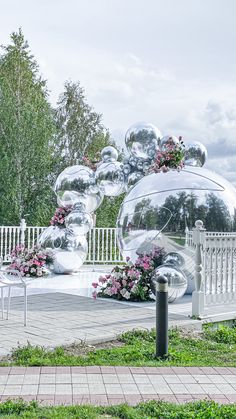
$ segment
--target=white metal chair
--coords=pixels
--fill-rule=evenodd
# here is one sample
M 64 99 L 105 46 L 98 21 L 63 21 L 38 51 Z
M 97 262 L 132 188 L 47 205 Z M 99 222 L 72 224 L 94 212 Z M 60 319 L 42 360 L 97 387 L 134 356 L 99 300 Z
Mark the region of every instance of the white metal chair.
M 24 278 L 19 271 L 15 270 L 10 270 L 8 271 L 0 269 L 0 286 L 1 290 L 2 308 L 2 319 L 4 316 L 4 288 L 8 288 L 8 293 L 7 314 L 6 318 L 8 321 L 10 309 L 11 295 L 11 289 L 14 287 L 23 288 L 24 292 L 24 326 L 26 326 L 27 320 L 27 285 L 28 285 Z

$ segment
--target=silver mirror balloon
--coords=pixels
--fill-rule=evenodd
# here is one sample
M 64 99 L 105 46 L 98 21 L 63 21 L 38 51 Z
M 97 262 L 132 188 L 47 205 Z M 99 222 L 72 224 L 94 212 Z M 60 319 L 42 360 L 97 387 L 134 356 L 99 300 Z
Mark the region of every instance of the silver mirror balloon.
M 125 185 L 124 174 L 122 168 L 122 164 L 117 161 L 109 161 L 101 164 L 97 169 L 95 175 L 96 183 L 97 185 L 104 195 L 109 196 L 117 196 L 121 194 L 125 189 Z
M 140 122 L 131 126 L 128 130 L 125 137 L 125 141 L 127 149 L 131 155 L 140 158 L 146 159 L 154 157 L 156 152 L 159 148 L 159 140 L 161 136 L 161 131 L 152 124 L 144 122 Z
M 207 150 L 205 146 L 201 143 L 196 141 L 196 142 L 189 143 L 185 143 L 185 165 L 190 166 L 197 166 L 201 167 L 205 164 L 207 157 Z
M 69 206 L 73 206 L 78 203 L 82 203 L 85 205 L 85 209 L 89 212 L 93 212 L 99 207 L 101 203 L 103 198 L 103 194 L 97 187 L 95 183 L 95 175 L 92 169 L 86 166 L 80 165 L 75 165 L 65 169 L 58 177 L 55 184 L 54 190 L 57 196 L 58 204 L 64 207 Z
M 179 144 L 179 140 L 176 136 L 168 135 L 163 137 L 162 137 L 160 141 L 160 147 L 162 151 L 167 151 L 169 147 L 173 147 Z
M 187 279 L 183 272 L 175 267 L 174 265 L 163 265 L 161 266 L 157 267 L 152 276 L 152 291 L 155 296 L 156 294 L 156 289 L 157 279 L 159 275 L 165 276 L 167 278 L 168 282 L 168 301 L 171 303 L 178 299 L 182 297 L 186 291 L 187 287 Z
M 85 236 L 77 236 L 72 233 L 69 229 L 55 226 L 51 226 L 43 231 L 38 240 L 38 245 L 46 249 L 52 249 L 54 256 L 54 260 L 53 264 L 55 273 L 70 273 L 77 272 L 84 262 L 86 258 L 87 254 L 87 247 L 88 249 L 87 241 Z
M 204 216 L 212 226 L 212 230 L 219 231 L 232 231 L 236 210 L 236 190 L 227 180 L 211 171 L 201 167 L 186 166 L 182 171 L 171 170 L 166 173 L 154 173 L 146 176 L 139 180 L 127 194 L 121 206 L 117 221 L 117 231 L 119 247 L 124 257 L 129 256 L 133 262 L 140 251 L 148 253 L 154 246 L 163 246 L 168 254 L 166 261 L 169 265 L 182 270 L 188 281 L 188 289 L 190 293 L 193 289 L 194 281 L 194 252 L 185 246 L 184 236 L 179 238 L 179 231 L 185 232 L 186 225 L 193 229 L 196 218 L 201 220 Z M 217 212 L 218 217 L 214 216 Z

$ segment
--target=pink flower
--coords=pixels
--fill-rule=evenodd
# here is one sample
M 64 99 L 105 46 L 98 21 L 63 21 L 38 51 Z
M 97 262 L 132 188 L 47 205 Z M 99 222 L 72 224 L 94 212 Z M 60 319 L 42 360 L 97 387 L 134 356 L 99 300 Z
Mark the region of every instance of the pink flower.
M 94 291 L 92 293 L 92 298 L 95 299 L 97 298 L 97 293 L 98 292 Z
M 99 284 L 97 282 L 93 282 L 92 284 L 93 288 L 97 288 Z
M 117 288 L 114 286 L 112 288 L 111 286 L 111 291 L 112 295 L 116 295 L 118 292 Z

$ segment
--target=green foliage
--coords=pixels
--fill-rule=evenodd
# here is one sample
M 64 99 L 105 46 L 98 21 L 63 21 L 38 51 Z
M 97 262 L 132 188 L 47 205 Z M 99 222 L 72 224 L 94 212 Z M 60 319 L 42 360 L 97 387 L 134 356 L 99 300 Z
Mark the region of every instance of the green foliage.
M 84 91 L 79 83 L 66 82 L 64 91 L 58 101 L 57 107 L 54 111 L 48 101 L 48 94 L 45 81 L 40 77 L 38 65 L 31 53 L 21 30 L 11 35 L 11 45 L 3 46 L 0 58 L 0 148 L 1 161 L 0 170 L 1 181 L 0 192 L 1 201 L 0 216 L 0 224 L 18 224 L 21 218 L 26 217 L 27 225 L 47 225 L 55 208 L 56 201 L 52 188 L 56 176 L 66 167 L 74 164 L 78 161 L 82 163 L 82 158 L 86 155 L 92 160 L 100 160 L 100 152 L 103 147 L 113 144 L 108 131 L 102 123 L 102 117 L 87 103 Z M 105 204 L 101 209 L 103 216 L 98 216 L 99 223 L 108 226 L 114 225 L 119 205 Z
M 52 140 L 55 130 L 52 110 L 48 102 L 45 81 L 40 78 L 37 64 L 30 52 L 21 30 L 11 35 L 12 44 L 2 48 L 3 52 L 0 58 L 0 151 L 1 158 L 0 173 L 1 180 L 0 193 L 1 198 L 0 223 L 5 224 L 18 224 L 20 219 L 28 213 L 27 222 L 33 224 L 46 222 L 51 211 L 52 203 L 52 194 L 50 186 L 50 175 L 53 163 L 53 153 Z
M 87 103 L 83 88 L 81 87 L 79 82 L 66 82 L 64 88 L 64 92 L 60 95 L 55 114 L 56 123 L 58 131 L 57 140 L 57 147 L 58 169 L 59 171 L 68 166 L 75 164 L 78 159 L 80 163 L 85 155 L 91 160 L 96 159 L 100 160 L 100 152 L 103 147 L 111 144 L 109 132 L 106 130 L 102 123 L 102 116 L 94 111 L 94 109 Z
M 216 330 L 212 330 L 208 327 L 205 326 L 205 330 L 204 333 L 207 338 L 219 343 L 232 344 L 232 345 L 236 344 L 236 327 L 232 327 L 232 328 L 222 325 L 220 325 Z
M 124 333 L 119 338 L 120 345 L 106 349 L 90 349 L 81 355 L 71 354 L 64 347 L 59 347 L 52 351 L 46 349 L 41 347 L 28 345 L 23 347 L 19 347 L 13 350 L 12 357 L 13 363 L 17 365 L 27 365 L 31 366 L 50 365 L 122 365 L 145 366 L 175 365 L 176 366 L 236 366 L 236 343 L 231 343 L 229 347 L 229 342 L 215 341 L 215 335 L 211 335 L 204 333 L 199 336 L 183 335 L 178 329 L 171 329 L 169 332 L 169 357 L 165 360 L 156 359 L 154 355 L 155 351 L 155 331 L 150 331 L 136 330 Z
M 9 401 L 1 403 L 0 408 L 0 416 L 10 419 L 21 418 L 36 419 L 34 418 L 49 419 L 98 419 L 108 417 L 126 419 L 162 418 L 169 419 L 234 419 L 236 416 L 236 405 L 220 405 L 212 401 L 200 401 L 192 403 L 180 404 L 180 405 L 159 401 L 151 400 L 151 401 L 139 403 L 136 407 L 125 404 L 103 407 L 98 407 L 86 405 L 63 406 L 49 407 L 44 407 L 35 402 L 26 403 L 22 401 Z
M 104 197 L 104 199 L 101 205 L 96 212 L 96 227 L 104 227 L 102 228 L 111 227 L 115 227 L 116 225 L 117 218 L 120 208 L 121 205 L 124 199 L 124 194 L 123 194 L 116 197 Z

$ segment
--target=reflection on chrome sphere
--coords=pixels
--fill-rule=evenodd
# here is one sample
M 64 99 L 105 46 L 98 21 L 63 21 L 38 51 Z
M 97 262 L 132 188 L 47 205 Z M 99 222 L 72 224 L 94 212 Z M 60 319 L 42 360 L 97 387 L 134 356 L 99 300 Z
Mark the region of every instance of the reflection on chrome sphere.
M 169 252 L 171 253 L 167 253 L 165 257 L 163 259 L 163 264 L 175 265 L 178 268 L 182 268 L 184 266 L 185 262 L 184 258 L 179 253 L 175 252 Z
M 180 171 L 172 170 L 166 173 L 151 174 L 142 178 L 129 192 L 122 203 L 117 221 L 118 244 L 123 257 L 129 256 L 134 263 L 137 257 L 137 253 L 148 253 L 156 246 L 164 247 L 167 253 L 176 252 L 184 258 L 185 264 L 183 269 L 191 284 L 193 284 L 194 262 L 194 256 L 191 250 L 175 241 L 175 232 L 185 231 L 186 224 L 190 229 L 194 228 L 195 219 L 201 219 L 208 231 L 232 231 L 234 227 L 236 208 L 236 191 L 230 183 L 222 177 L 204 168 L 194 167 L 189 166 Z
M 160 141 L 160 147 L 162 151 L 166 151 L 167 150 L 169 146 L 177 146 L 175 145 L 179 144 L 179 140 L 176 136 L 172 136 L 169 135 L 162 137 Z
M 76 235 L 86 235 L 88 232 L 93 226 L 93 221 L 92 217 L 89 213 L 82 209 L 76 208 L 76 209 L 70 212 L 65 219 L 65 223 L 66 227 Z
M 124 175 L 121 163 L 116 161 L 110 161 L 112 162 L 103 163 L 98 167 L 95 173 L 95 177 L 97 185 L 104 195 L 109 196 L 116 196 L 121 194 L 125 189 L 125 184 Z
M 141 122 L 133 125 L 129 128 L 126 134 L 125 139 L 126 146 L 128 151 L 134 156 L 146 159 L 155 156 L 155 152 L 159 149 L 158 143 L 161 136 L 161 133 L 158 128 L 149 123 Z
M 62 228 L 54 226 L 50 226 L 39 236 L 38 243 L 42 248 L 49 248 L 53 250 L 54 258 L 53 264 L 55 273 L 70 273 L 78 271 L 82 265 L 86 258 L 88 249 L 87 241 L 85 236 L 75 236 L 71 231 L 66 228 Z
M 127 184 L 127 188 L 128 190 L 132 188 L 139 180 L 143 178 L 143 174 L 140 172 L 134 172 L 130 174 L 129 173 Z
M 95 177 L 94 173 L 91 169 L 86 166 L 79 165 L 75 165 L 65 169 L 58 177 L 56 181 L 54 189 L 57 196 L 58 205 L 65 207 L 66 206 L 72 206 L 78 203 L 82 202 L 85 206 L 87 211 L 91 212 L 95 211 L 102 202 L 103 196 L 95 184 Z
M 160 274 L 166 277 L 168 281 L 168 302 L 172 303 L 173 302 L 183 296 L 187 288 L 187 279 L 184 274 L 183 272 L 178 269 L 177 269 L 172 265 L 162 265 L 155 269 L 155 270 L 152 277 L 152 291 L 155 296 L 156 292 L 156 286 L 157 278 Z
M 206 161 L 207 157 L 207 150 L 205 146 L 201 143 L 196 141 L 197 142 L 189 143 L 185 143 L 185 165 L 192 166 L 198 166 L 200 167 L 204 165 Z
M 116 161 L 118 158 L 118 151 L 112 146 L 107 146 L 103 148 L 101 152 L 101 155 L 103 162 L 114 161 Z

